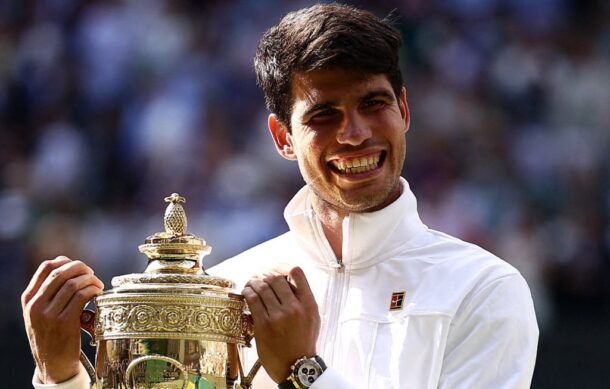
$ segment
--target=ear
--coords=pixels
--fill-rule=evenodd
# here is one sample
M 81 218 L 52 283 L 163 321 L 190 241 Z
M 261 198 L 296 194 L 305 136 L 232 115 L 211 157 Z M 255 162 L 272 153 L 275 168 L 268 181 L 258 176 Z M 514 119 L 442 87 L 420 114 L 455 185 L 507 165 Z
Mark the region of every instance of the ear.
M 294 150 L 292 136 L 288 130 L 286 125 L 279 120 L 275 114 L 270 114 L 268 118 L 268 127 L 275 144 L 276 149 L 281 156 L 288 160 L 296 160 L 297 158 Z
M 405 124 L 405 133 L 409 130 L 410 122 L 410 114 L 407 101 L 407 95 L 406 88 L 403 86 L 401 89 L 400 97 L 398 102 L 401 115 Z

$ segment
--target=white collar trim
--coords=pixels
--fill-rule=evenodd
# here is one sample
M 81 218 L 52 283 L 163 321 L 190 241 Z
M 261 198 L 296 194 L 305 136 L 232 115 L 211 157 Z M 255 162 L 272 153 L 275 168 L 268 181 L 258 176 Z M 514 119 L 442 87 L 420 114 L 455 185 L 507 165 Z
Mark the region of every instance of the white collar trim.
M 417 202 L 406 180 L 401 177 L 400 182 L 402 189 L 400 197 L 390 205 L 378 211 L 361 213 L 350 213 L 343 221 L 343 237 L 342 262 L 346 269 L 357 269 L 371 266 L 383 260 L 409 243 L 415 235 L 427 228 L 421 221 L 417 212 Z M 319 219 L 313 210 L 310 199 L 312 193 L 306 185 L 294 196 L 285 209 L 284 216 L 298 243 L 319 266 L 336 268 L 338 263 L 328 241 L 325 236 Z

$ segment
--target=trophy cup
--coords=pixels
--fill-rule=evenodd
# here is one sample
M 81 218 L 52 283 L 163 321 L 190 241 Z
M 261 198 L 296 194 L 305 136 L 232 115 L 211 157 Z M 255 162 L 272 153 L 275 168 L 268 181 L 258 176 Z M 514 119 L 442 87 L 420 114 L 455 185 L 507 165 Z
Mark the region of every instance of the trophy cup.
M 252 320 L 243 297 L 235 292 L 233 281 L 205 274 L 201 261 L 212 250 L 202 238 L 187 233 L 187 219 L 183 206 L 184 198 L 175 193 L 164 199 L 169 203 L 164 216 L 165 231 L 149 236 L 138 249 L 149 258 L 145 273 L 124 275 L 112 278 L 112 289 L 104 292 L 96 298 L 97 312 L 86 310 L 81 314 L 81 326 L 91 337 L 91 344 L 96 346 L 96 364 L 94 368 L 81 351 L 81 360 L 91 379 L 92 389 L 206 389 L 249 388 L 260 365 L 257 361 L 248 375 L 244 374 L 239 358 L 238 347 L 248 346 L 253 334 Z M 239 375 L 240 383 L 235 382 Z

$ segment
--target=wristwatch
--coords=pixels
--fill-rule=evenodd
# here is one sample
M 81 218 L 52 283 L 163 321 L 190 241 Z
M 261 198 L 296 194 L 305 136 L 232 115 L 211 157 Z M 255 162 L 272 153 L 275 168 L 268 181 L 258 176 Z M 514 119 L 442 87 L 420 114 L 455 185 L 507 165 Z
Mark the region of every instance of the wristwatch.
M 320 356 L 317 355 L 311 358 L 304 357 L 299 359 L 291 366 L 292 372 L 289 377 L 278 385 L 278 389 L 300 389 L 309 388 L 327 368 L 324 362 Z

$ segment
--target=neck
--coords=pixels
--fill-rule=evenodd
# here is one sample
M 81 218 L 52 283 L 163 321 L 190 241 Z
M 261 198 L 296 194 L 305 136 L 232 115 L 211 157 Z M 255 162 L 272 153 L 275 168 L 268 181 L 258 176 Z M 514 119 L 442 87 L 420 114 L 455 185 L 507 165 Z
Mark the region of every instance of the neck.
M 342 244 L 343 236 L 342 232 L 343 220 L 350 212 L 344 209 L 340 209 L 317 196 L 314 191 L 312 198 L 312 207 L 321 222 L 325 235 L 332 249 L 337 260 L 342 260 Z M 376 206 L 363 211 L 366 212 L 373 212 L 382 209 L 395 201 L 401 194 L 402 188 L 398 181 L 396 186 L 384 202 Z
M 342 227 L 343 219 L 350 213 L 348 212 L 339 210 L 318 197 L 314 195 L 312 198 L 312 207 L 321 222 L 325 235 L 338 261 L 342 259 Z

